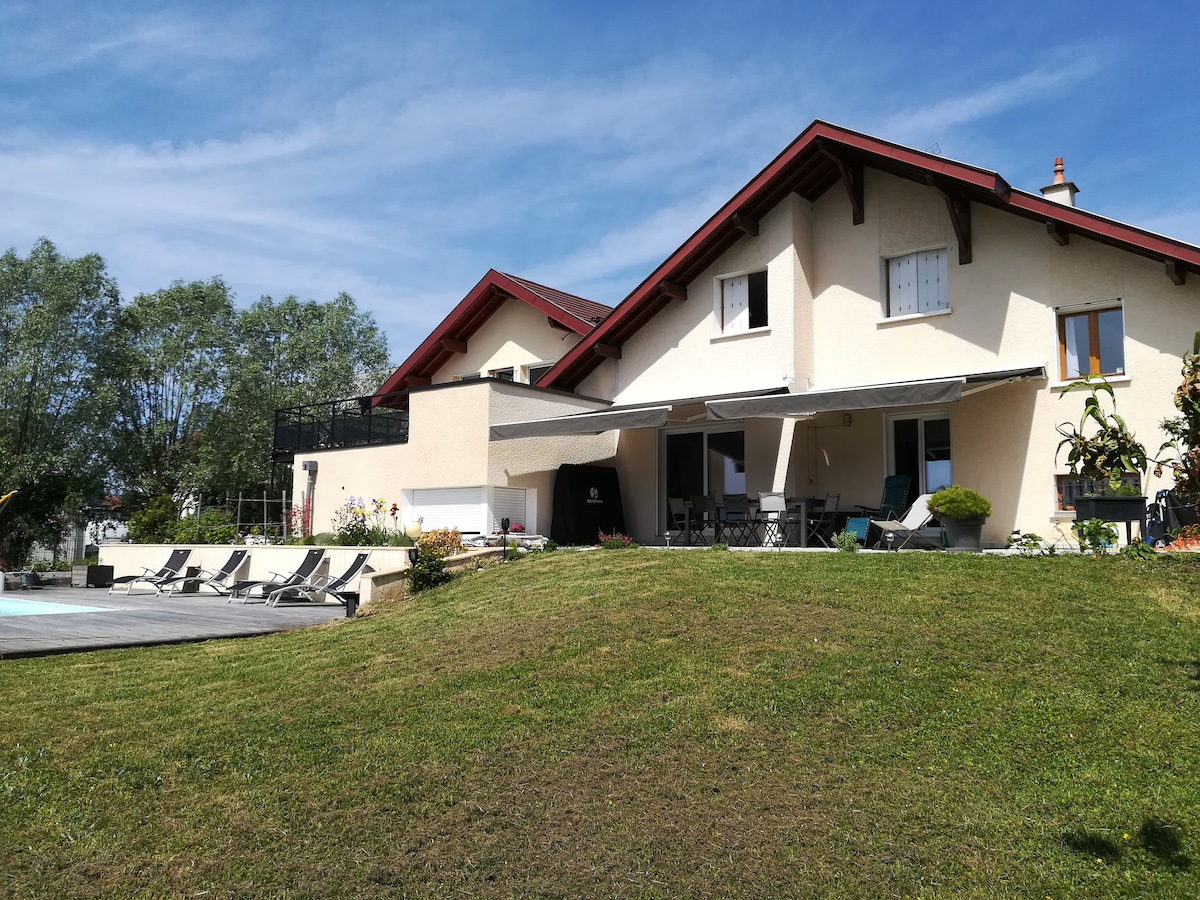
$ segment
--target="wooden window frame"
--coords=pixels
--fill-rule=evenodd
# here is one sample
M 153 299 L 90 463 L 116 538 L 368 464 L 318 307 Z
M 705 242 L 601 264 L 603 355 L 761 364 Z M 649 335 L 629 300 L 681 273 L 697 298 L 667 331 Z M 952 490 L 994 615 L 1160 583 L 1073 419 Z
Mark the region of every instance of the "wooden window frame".
M 1124 338 L 1124 326 L 1123 305 L 1118 304 L 1092 309 L 1059 311 L 1057 319 L 1060 371 L 1061 380 L 1073 380 L 1085 377 L 1085 374 L 1069 375 L 1067 366 L 1066 321 L 1071 318 L 1087 317 L 1088 327 L 1088 374 L 1105 377 L 1123 375 L 1126 367 L 1122 366 L 1122 371 L 1105 372 L 1101 370 L 1100 359 L 1100 335 L 1099 318 L 1102 313 L 1117 311 L 1121 312 L 1122 342 Z

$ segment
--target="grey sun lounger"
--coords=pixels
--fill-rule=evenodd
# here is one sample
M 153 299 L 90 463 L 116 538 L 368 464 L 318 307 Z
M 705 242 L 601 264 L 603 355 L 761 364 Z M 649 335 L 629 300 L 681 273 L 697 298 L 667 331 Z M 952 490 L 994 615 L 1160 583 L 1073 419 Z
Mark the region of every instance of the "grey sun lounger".
M 239 599 L 243 604 L 250 601 L 252 592 L 258 591 L 258 596 L 252 599 L 265 601 L 270 593 L 279 589 L 306 583 L 324 560 L 325 549 L 310 549 L 306 554 L 299 566 L 289 575 L 275 572 L 271 573 L 276 579 L 238 581 L 231 587 L 229 600 Z

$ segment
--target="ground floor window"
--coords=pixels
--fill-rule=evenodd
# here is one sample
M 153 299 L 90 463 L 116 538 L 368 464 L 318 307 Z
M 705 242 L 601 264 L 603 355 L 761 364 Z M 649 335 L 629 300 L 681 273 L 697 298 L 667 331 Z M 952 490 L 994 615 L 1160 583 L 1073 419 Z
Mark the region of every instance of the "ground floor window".
M 908 474 L 911 479 L 908 500 L 909 504 L 920 494 L 931 493 L 952 483 L 952 462 L 949 417 L 945 411 L 911 416 L 898 415 L 889 418 L 889 474 Z

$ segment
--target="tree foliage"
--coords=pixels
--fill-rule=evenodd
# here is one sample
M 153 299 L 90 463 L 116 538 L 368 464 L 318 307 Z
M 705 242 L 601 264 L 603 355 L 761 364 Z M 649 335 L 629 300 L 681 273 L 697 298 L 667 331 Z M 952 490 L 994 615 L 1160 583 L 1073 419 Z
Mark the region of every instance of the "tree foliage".
M 124 485 L 143 497 L 179 494 L 188 490 L 195 449 L 203 430 L 210 425 L 227 392 L 235 313 L 227 286 L 217 277 L 207 282 L 176 283 L 155 293 L 138 295 L 119 315 L 110 369 L 119 399 L 112 427 L 114 472 Z
M 11 248 L 0 259 L 0 492 L 18 489 L 0 530 L 0 554 L 17 565 L 35 541 L 54 541 L 70 519 L 76 517 L 85 500 L 98 502 L 108 459 L 94 437 L 107 417 L 115 396 L 103 370 L 105 349 L 110 343 L 120 297 L 101 257 L 91 254 L 74 259 L 62 255 L 48 239 L 41 239 L 24 258 Z
M 239 314 L 236 326 L 237 342 L 220 413 L 205 432 L 193 475 L 196 482 L 217 493 L 259 492 L 270 482 L 270 453 L 273 442 L 276 409 L 312 404 L 374 391 L 386 374 L 387 344 L 370 314 L 360 312 L 351 296 L 341 293 L 330 302 L 300 301 L 294 295 L 277 302 L 267 295 Z
M 275 410 L 372 392 L 386 373 L 387 346 L 373 319 L 344 293 L 327 302 L 264 298 L 240 311 L 223 279 L 177 283 L 124 304 L 99 255 L 69 259 L 43 238 L 25 258 L 10 250 L 0 257 L 0 495 L 16 489 L 0 528 L 0 557 L 20 565 L 33 543 L 56 544 L 70 520 L 80 518 L 87 506 L 99 506 L 105 490 L 124 495 L 128 513 L 147 507 L 140 531 L 163 531 L 163 519 L 178 522 L 177 504 L 189 495 L 258 494 L 270 484 Z

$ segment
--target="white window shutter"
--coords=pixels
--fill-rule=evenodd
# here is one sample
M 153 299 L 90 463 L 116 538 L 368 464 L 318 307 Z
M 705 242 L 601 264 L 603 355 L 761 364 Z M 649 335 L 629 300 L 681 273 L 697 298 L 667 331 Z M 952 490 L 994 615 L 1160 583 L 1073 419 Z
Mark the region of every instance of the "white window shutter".
M 925 251 L 917 254 L 916 264 L 918 295 L 918 312 L 926 313 L 949 308 L 947 285 L 947 263 L 945 249 Z
M 909 315 L 918 312 L 916 274 L 916 254 L 911 254 L 888 260 L 889 280 L 889 316 Z
M 441 489 L 417 489 L 413 491 L 412 519 L 423 518 L 422 525 L 424 532 L 439 528 L 456 528 L 463 533 L 480 533 L 484 531 L 484 515 L 486 508 L 484 488 L 480 487 Z
M 493 490 L 493 531 L 497 532 L 501 531 L 500 525 L 501 519 L 508 518 L 511 525 L 526 526 L 526 492 L 524 488 L 496 487 Z
M 749 292 L 747 276 L 739 276 L 732 278 L 724 279 L 722 283 L 723 319 L 722 332 L 727 334 L 747 331 L 749 327 Z

